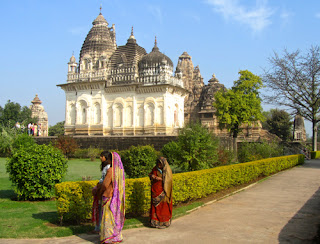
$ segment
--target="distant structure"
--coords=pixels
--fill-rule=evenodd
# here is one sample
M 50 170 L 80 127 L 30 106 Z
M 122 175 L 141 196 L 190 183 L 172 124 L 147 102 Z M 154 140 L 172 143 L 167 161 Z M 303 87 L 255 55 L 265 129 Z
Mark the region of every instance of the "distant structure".
M 184 107 L 185 123 L 200 121 L 204 125 L 205 125 L 216 135 L 220 137 L 229 137 L 227 130 L 219 130 L 219 122 L 215 115 L 216 110 L 213 105 L 215 93 L 221 89 L 226 89 L 224 85 L 220 83 L 214 73 L 206 86 L 204 83 L 199 66 L 194 67 L 191 56 L 186 52 L 184 52 L 179 58 L 175 73 L 182 73 L 182 78 L 184 85 L 188 92 L 188 94 L 185 99 Z M 240 140 L 256 141 L 263 138 L 273 140 L 275 136 L 263 129 L 259 120 L 251 125 L 246 124 L 242 125 L 242 131 L 237 138 Z
M 190 56 L 186 51 L 179 57 L 175 72 L 173 74 L 173 63 L 170 58 L 160 52 L 156 38 L 152 51 L 148 54 L 144 48 L 138 45 L 132 29 L 126 44 L 117 47 L 115 25 L 108 27 L 108 23 L 100 12 L 97 18 L 92 22 L 93 26 L 85 39 L 81 49 L 78 64 L 74 55 L 69 59 L 67 83 L 57 85 L 65 91 L 66 96 L 65 135 L 102 135 L 106 136 L 119 135 L 176 135 L 179 129 L 186 123 L 198 121 L 205 125 L 218 136 L 229 137 L 228 131 L 217 128 L 219 124 L 214 114 L 216 110 L 213 106 L 214 96 L 217 91 L 225 88 L 213 74 L 207 85 L 205 85 L 198 66 L 194 67 Z M 269 137 L 268 131 L 262 130 L 261 123 L 257 121 L 253 126 L 244 125 L 242 132 L 238 137 L 257 141 L 260 137 Z
M 304 122 L 304 118 L 299 114 L 297 114 L 294 119 L 293 139 L 295 141 L 300 141 L 305 142 L 307 138 L 306 137 L 306 132 Z
M 31 116 L 33 118 L 38 118 L 38 122 L 37 122 L 39 134 L 39 136 L 48 136 L 48 116 L 44 109 L 45 108 L 41 105 L 42 101 L 39 98 L 37 94 L 36 95 L 32 102 L 31 100 L 32 105 L 30 107 L 32 113 Z

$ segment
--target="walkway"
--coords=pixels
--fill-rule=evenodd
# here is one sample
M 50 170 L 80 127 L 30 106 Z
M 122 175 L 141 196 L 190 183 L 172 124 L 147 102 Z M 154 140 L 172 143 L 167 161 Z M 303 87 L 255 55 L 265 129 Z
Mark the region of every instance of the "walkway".
M 320 160 L 310 160 L 303 165 L 277 174 L 236 194 L 214 203 L 205 206 L 183 217 L 174 220 L 170 228 L 161 230 L 143 227 L 144 228 L 131 229 L 123 231 L 124 244 L 149 243 L 183 244 L 196 243 L 297 243 L 311 243 L 316 235 L 320 221 Z M 8 239 L 0 239 L 0 243 L 13 244 L 32 243 L 36 244 L 47 243 L 57 244 L 64 243 L 99 243 L 98 235 L 80 235 L 62 238 L 18 240 Z

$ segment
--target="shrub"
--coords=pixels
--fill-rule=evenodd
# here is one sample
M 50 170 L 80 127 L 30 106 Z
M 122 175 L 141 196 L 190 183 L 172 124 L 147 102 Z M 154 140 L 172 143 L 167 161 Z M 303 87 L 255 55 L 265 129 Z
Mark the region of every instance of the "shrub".
M 153 146 L 147 145 L 145 146 L 131 146 L 128 150 L 124 150 L 120 152 L 121 159 L 123 163 L 126 174 L 131 178 L 136 178 L 143 177 L 147 176 L 155 165 L 157 157 L 158 157 L 158 153 L 154 148 Z
M 54 144 L 55 147 L 61 150 L 64 155 L 68 158 L 70 157 L 70 155 L 74 153 L 78 147 L 77 143 L 76 142 L 72 137 L 68 136 L 58 136 L 58 137 Z
M 279 143 L 273 142 L 269 143 L 265 141 L 261 142 L 245 142 L 241 143 L 240 149 L 238 151 L 238 158 L 239 162 L 243 163 L 244 162 L 248 162 L 262 159 L 267 158 L 279 156 L 283 154 L 283 147 L 278 144 Z
M 289 155 L 291 156 L 276 157 L 247 163 L 224 166 L 204 170 L 182 173 L 173 175 L 173 203 L 176 204 L 190 200 L 200 198 L 227 188 L 249 182 L 256 179 L 260 176 L 266 176 L 294 166 L 300 164 L 304 163 L 304 155 Z M 77 182 L 64 182 L 56 185 L 55 188 L 57 203 L 58 213 L 60 217 L 66 220 L 79 222 L 90 218 L 92 203 L 92 196 L 91 191 L 92 187 L 96 185 L 97 181 L 83 182 L 79 181 Z M 150 185 L 150 181 L 147 177 L 136 179 L 126 179 L 126 184 L 125 194 L 126 201 L 125 206 L 126 210 L 126 214 L 140 215 L 148 212 L 150 208 L 151 195 Z
M 26 134 L 18 134 L 14 139 L 12 145 L 13 150 L 16 150 L 21 148 L 22 147 L 27 147 L 32 146 L 36 144 L 33 138 L 33 137 L 30 136 Z
M 99 154 L 103 151 L 102 149 L 94 148 L 90 146 L 88 149 L 88 153 L 87 154 L 91 161 L 93 161 L 101 155 Z
M 320 158 L 320 151 L 312 151 L 310 152 L 311 156 L 311 159 L 315 159 Z
M 217 163 L 218 159 L 217 154 L 218 144 L 218 140 L 207 128 L 198 123 L 194 124 L 189 124 L 179 132 L 179 134 L 177 142 L 177 146 L 173 143 L 164 146 L 163 154 L 168 158 L 170 162 L 177 163 L 182 170 L 186 171 L 190 171 L 211 168 Z
M 224 147 L 220 146 L 218 150 L 218 159 L 217 166 L 220 166 L 232 164 L 235 160 L 235 155 L 233 151 L 231 150 L 225 149 Z
M 73 155 L 75 158 L 79 158 L 83 159 L 84 158 L 88 158 L 88 149 L 83 149 L 77 148 L 79 149 L 76 149 Z
M 167 158 L 168 163 L 172 166 L 179 166 L 181 163 L 181 158 L 179 158 L 179 154 L 180 148 L 177 142 L 176 141 L 172 141 L 164 145 L 162 149 L 161 150 L 161 154 L 162 152 L 163 156 Z
M 15 193 L 17 194 L 18 200 L 25 200 L 46 199 L 51 198 L 55 184 L 61 182 L 62 177 L 65 175 L 67 168 L 67 162 L 60 150 L 57 149 L 52 146 L 34 144 L 34 145 L 27 147 L 21 147 L 15 151 L 7 163 L 7 172 L 9 173 L 9 177 L 14 186 Z

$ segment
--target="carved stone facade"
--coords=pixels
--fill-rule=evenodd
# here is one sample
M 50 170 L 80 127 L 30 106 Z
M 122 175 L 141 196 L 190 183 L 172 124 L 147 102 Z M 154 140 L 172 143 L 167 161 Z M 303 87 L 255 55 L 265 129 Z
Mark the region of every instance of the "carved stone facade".
M 304 119 L 301 115 L 297 114 L 294 119 L 293 137 L 293 140 L 296 141 L 300 141 L 305 142 L 307 138 L 306 137 L 306 132 L 304 123 Z
M 184 126 L 184 99 L 187 93 L 179 72 L 173 77 L 173 64 L 169 57 L 160 52 L 156 40 L 152 50 L 148 55 L 143 47 L 138 46 L 132 30 L 130 36 L 125 45 L 117 47 L 116 40 L 115 26 L 108 28 L 108 23 L 101 14 L 93 21 L 93 25 L 84 42 L 80 52 L 79 65 L 76 60 L 73 54 L 68 65 L 68 72 L 67 83 L 59 85 L 66 93 L 65 135 L 175 135 L 179 128 Z
M 200 71 L 199 66 L 194 67 L 191 56 L 185 51 L 179 58 L 176 70 L 176 75 L 180 72 L 184 83 L 184 87 L 188 90 L 188 94 L 185 99 L 184 114 L 185 112 L 185 123 L 200 121 L 204 125 L 205 125 L 216 135 L 220 137 L 229 137 L 227 130 L 219 130 L 219 123 L 214 113 L 216 111 L 213 105 L 215 93 L 221 89 L 225 89 L 224 85 L 220 83 L 214 74 L 212 76 L 207 85 L 204 84 Z M 250 126 L 246 124 L 242 126 L 242 131 L 237 138 L 241 141 L 242 140 L 256 141 L 262 138 L 267 139 L 275 139 L 275 136 L 262 129 L 262 124 L 258 121 Z
M 38 118 L 37 124 L 38 128 L 38 135 L 41 136 L 48 136 L 48 116 L 44 109 L 45 108 L 41 105 L 42 101 L 39 98 L 37 94 L 33 100 L 32 102 L 31 100 L 32 105 L 30 106 L 31 112 L 32 113 L 31 116 L 33 118 Z

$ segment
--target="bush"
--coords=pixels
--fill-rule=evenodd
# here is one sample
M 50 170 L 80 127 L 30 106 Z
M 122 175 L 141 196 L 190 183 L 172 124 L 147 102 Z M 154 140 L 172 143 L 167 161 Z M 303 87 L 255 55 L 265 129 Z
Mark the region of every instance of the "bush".
M 73 155 L 75 158 L 79 158 L 83 159 L 84 158 L 88 158 L 88 149 L 82 149 L 78 148 L 80 149 L 76 149 Z
M 15 150 L 19 149 L 23 147 L 27 147 L 32 146 L 36 144 L 33 138 L 33 137 L 30 136 L 26 134 L 18 134 L 14 139 L 12 145 L 13 150 Z
M 245 142 L 241 143 L 240 149 L 238 151 L 238 158 L 239 162 L 243 163 L 244 162 L 248 162 L 262 159 L 267 158 L 279 156 L 283 154 L 283 147 L 278 144 L 279 143 L 273 142 L 269 143 L 265 141 L 261 142 Z
M 93 161 L 101 155 L 99 154 L 103 151 L 102 149 L 94 148 L 90 146 L 88 149 L 88 150 L 87 154 L 91 161 Z
M 179 154 L 180 148 L 177 142 L 176 141 L 172 141 L 164 145 L 162 149 L 161 148 L 161 152 L 167 159 L 168 163 L 172 166 L 179 166 L 181 163 L 181 158 L 179 158 Z
M 230 187 L 250 182 L 261 176 L 266 176 L 294 166 L 300 164 L 304 163 L 304 155 L 292 155 L 267 159 L 247 163 L 218 167 L 204 170 L 182 173 L 173 175 L 173 203 L 176 204 L 190 200 L 197 199 Z M 77 182 L 64 182 L 56 185 L 55 188 L 57 203 L 58 213 L 61 218 L 74 222 L 83 221 L 90 218 L 92 203 L 92 196 L 91 191 L 92 187 L 96 185 L 97 181 L 83 182 L 79 181 Z M 147 177 L 136 179 L 126 179 L 126 184 L 125 194 L 126 201 L 125 206 L 126 210 L 126 214 L 138 215 L 147 213 L 150 208 L 150 200 L 151 194 L 150 185 L 150 181 Z
M 148 175 L 151 171 L 154 166 L 155 166 L 156 160 L 159 154 L 154 148 L 153 146 L 147 145 L 145 146 L 131 146 L 128 150 L 124 150 L 120 152 L 121 159 L 123 163 L 126 174 L 131 178 L 135 178 L 144 177 Z
M 219 166 L 227 165 L 232 164 L 235 160 L 235 155 L 233 151 L 231 150 L 225 149 L 225 148 L 220 146 L 218 150 L 218 161 L 216 165 Z
M 310 152 L 311 158 L 312 159 L 316 159 L 320 158 L 320 151 L 312 151 Z
M 64 155 L 68 158 L 70 157 L 70 155 L 74 153 L 78 147 L 77 143 L 76 142 L 72 137 L 68 136 L 58 136 L 58 137 L 54 144 L 55 147 L 61 150 Z
M 65 175 L 67 168 L 67 162 L 60 150 L 57 149 L 52 146 L 34 144 L 34 145 L 27 147 L 20 147 L 19 149 L 15 150 L 12 156 L 7 163 L 7 172 L 9 173 L 9 177 L 14 186 L 15 193 L 17 194 L 18 200 L 26 200 L 47 199 L 52 197 L 55 184 L 61 182 L 62 177 Z
M 169 162 L 173 162 L 174 164 L 178 164 L 181 169 L 185 171 L 191 171 L 210 168 L 216 164 L 218 160 L 217 154 L 218 144 L 218 140 L 207 128 L 202 126 L 199 122 L 195 124 L 189 124 L 179 132 L 177 143 L 177 147 L 172 141 L 168 146 L 167 143 L 162 151 L 163 155 L 168 158 Z

